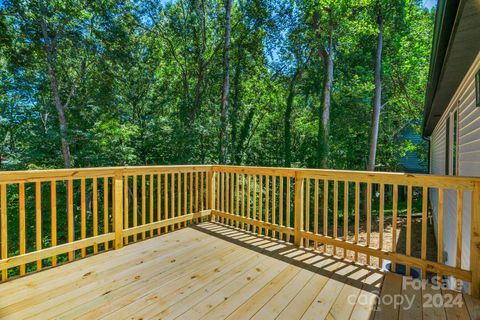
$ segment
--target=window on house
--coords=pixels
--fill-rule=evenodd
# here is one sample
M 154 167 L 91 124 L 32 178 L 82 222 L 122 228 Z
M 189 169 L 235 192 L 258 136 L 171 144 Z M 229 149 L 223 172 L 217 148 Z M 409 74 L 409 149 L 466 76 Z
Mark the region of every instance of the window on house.
M 453 122 L 452 143 L 452 175 L 457 175 L 457 150 L 458 130 L 458 111 L 456 110 L 453 114 Z
M 458 175 L 458 128 L 458 110 L 453 111 L 446 120 L 445 143 L 446 148 L 445 157 L 445 175 Z
M 450 163 L 450 117 L 447 117 L 446 121 L 445 140 L 445 175 L 449 175 L 450 169 L 449 171 Z
M 475 79 L 476 97 L 476 106 L 479 107 L 480 107 L 480 70 L 478 71 L 477 71 Z

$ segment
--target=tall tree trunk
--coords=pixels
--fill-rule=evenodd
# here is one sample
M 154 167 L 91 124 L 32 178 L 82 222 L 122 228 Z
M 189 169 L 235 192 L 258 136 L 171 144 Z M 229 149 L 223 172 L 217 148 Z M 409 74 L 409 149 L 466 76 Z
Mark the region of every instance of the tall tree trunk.
M 375 82 L 374 105 L 372 115 L 372 125 L 370 141 L 370 146 L 368 163 L 367 168 L 368 171 L 375 171 L 375 166 L 376 155 L 378 136 L 379 126 L 381 107 L 381 95 L 382 91 L 381 74 L 382 53 L 383 45 L 383 20 L 381 15 L 379 15 L 377 20 L 379 29 L 375 65 Z
M 224 42 L 223 65 L 224 76 L 222 96 L 220 133 L 219 163 L 227 164 L 228 140 L 227 128 L 228 118 L 228 107 L 229 85 L 229 51 L 230 45 L 231 23 L 231 14 L 232 0 L 225 0 L 226 17 L 225 22 Z
M 334 67 L 333 56 L 333 23 L 332 14 L 330 13 L 329 33 L 327 50 L 322 48 L 320 51 L 324 64 L 326 73 L 324 78 L 323 99 L 323 108 L 321 117 L 319 117 L 318 146 L 318 154 L 319 166 L 322 168 L 328 168 L 329 146 L 329 133 L 330 119 L 331 99 L 331 95 L 333 80 L 333 71 Z
M 231 117 L 230 121 L 231 125 L 231 155 L 232 163 L 239 164 L 239 151 L 237 147 L 237 133 L 238 129 L 237 125 L 240 106 L 241 76 L 242 63 L 243 61 L 242 38 L 238 42 L 237 52 L 236 56 L 237 56 L 235 68 L 235 72 L 233 82 L 233 92 L 231 113 Z
M 194 34 L 195 39 L 197 44 L 197 77 L 195 87 L 194 98 L 193 105 L 190 111 L 190 118 L 188 122 L 189 124 L 195 120 L 201 108 L 205 77 L 205 61 L 204 56 L 206 48 L 206 42 L 205 19 L 205 4 L 203 0 L 195 0 L 195 14 L 197 18 L 199 29 L 199 34 Z
M 50 40 L 48 33 L 48 28 L 45 21 L 41 19 L 40 26 L 42 30 L 42 34 L 44 39 L 44 47 L 46 52 L 47 58 L 47 64 L 48 72 L 50 80 L 50 85 L 52 93 L 52 99 L 58 115 L 59 122 L 62 151 L 64 162 L 64 168 L 71 168 L 71 157 L 69 144 L 67 135 L 68 127 L 65 112 L 65 106 L 61 102 L 58 82 L 57 77 L 54 66 L 54 48 Z
M 293 109 L 293 102 L 295 94 L 296 75 L 294 75 L 289 84 L 289 89 L 286 104 L 284 119 L 284 167 L 291 167 L 291 117 Z

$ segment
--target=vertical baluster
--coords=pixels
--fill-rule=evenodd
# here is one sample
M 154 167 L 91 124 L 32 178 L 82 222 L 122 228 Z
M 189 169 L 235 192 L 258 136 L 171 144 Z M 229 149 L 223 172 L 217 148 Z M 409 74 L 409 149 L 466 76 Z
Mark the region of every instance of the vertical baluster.
M 324 236 L 328 236 L 328 180 L 324 179 L 323 182 L 323 232 Z M 327 244 L 323 243 L 323 249 L 325 253 L 327 250 Z
M 51 247 L 53 247 L 57 245 L 57 214 L 56 193 L 56 180 L 51 180 L 50 184 L 51 200 Z M 52 266 L 56 266 L 57 262 L 57 258 L 56 256 L 52 256 Z
M 227 172 L 225 172 L 224 189 L 224 204 L 225 206 L 224 211 L 228 213 L 229 211 L 229 173 Z M 226 224 L 230 223 L 229 222 L 229 218 L 227 216 L 225 219 Z
M 304 228 L 306 232 L 310 232 L 310 181 L 311 183 L 310 178 L 306 178 L 305 193 L 305 223 Z M 305 248 L 309 248 L 310 240 L 306 238 L 304 239 L 305 243 Z
M 334 200 L 333 207 L 333 214 L 334 218 L 333 223 L 333 238 L 336 239 L 338 234 L 337 235 L 338 227 L 338 181 L 334 179 L 333 192 L 334 192 L 333 197 L 333 202 Z M 336 255 L 337 251 L 335 246 L 333 246 L 333 254 Z
M 391 250 L 395 255 L 396 251 L 396 244 L 397 238 L 396 240 L 397 228 L 397 219 L 398 197 L 398 185 L 394 183 L 393 187 L 392 204 L 392 246 Z M 396 272 L 396 265 L 392 260 L 391 267 L 392 272 Z
M 444 188 L 439 188 L 439 192 L 438 215 L 438 221 L 437 232 L 438 230 L 437 239 L 437 262 L 441 264 L 443 264 L 443 245 L 444 231 L 443 233 L 444 227 Z M 439 282 L 443 276 L 440 272 L 436 275 L 439 277 Z
M 42 218 L 41 197 L 41 182 L 36 182 L 35 187 L 36 212 L 36 250 L 38 251 L 42 249 Z M 37 265 L 36 269 L 37 271 L 42 269 L 42 260 L 40 259 L 41 260 L 37 260 Z
M 380 183 L 379 188 L 380 188 L 379 207 L 379 249 L 383 251 L 383 247 L 384 227 L 384 194 L 385 188 L 383 183 Z M 379 258 L 379 267 L 382 267 L 383 263 L 383 262 L 382 258 Z
M 250 218 L 251 218 L 251 208 L 250 204 L 251 200 L 251 182 L 250 175 L 247 174 L 246 176 L 247 180 L 247 203 L 246 201 L 247 207 L 247 217 Z
M 142 174 L 141 181 L 141 191 L 142 195 L 141 204 L 142 208 L 141 209 L 141 224 L 144 225 L 146 224 L 146 178 L 145 174 Z M 144 239 L 147 237 L 146 236 L 145 232 L 142 232 L 142 239 Z
M 206 172 L 206 192 L 205 190 L 206 196 L 206 209 L 213 209 L 214 207 L 214 200 L 215 195 L 214 190 L 214 179 L 215 171 L 214 173 L 212 168 L 210 170 Z M 210 218 L 211 217 L 207 218 L 210 219 Z
M 184 214 L 187 214 L 187 198 L 188 194 L 187 187 L 187 173 L 186 171 L 183 175 L 183 200 L 184 204 L 183 208 Z M 187 227 L 187 221 L 184 222 L 184 227 Z
M 138 197 L 137 186 L 138 180 L 136 175 L 133 175 L 133 205 L 132 209 L 133 219 L 133 227 L 136 227 L 137 225 L 138 206 L 138 202 L 137 197 Z M 137 240 L 137 234 L 136 232 L 133 236 L 133 242 L 136 242 Z
M 408 185 L 407 188 L 407 213 L 406 242 L 406 256 L 411 256 L 411 244 L 412 222 L 412 196 L 413 190 L 412 185 Z M 405 266 L 406 268 L 406 275 L 409 276 L 410 274 L 410 266 L 406 264 Z
M 240 188 L 242 189 L 240 192 L 240 209 L 242 213 L 242 217 L 246 217 L 245 206 L 245 176 L 246 175 L 242 174 L 239 177 L 239 181 L 237 182 L 242 184 L 238 186 L 239 190 Z M 244 223 L 242 223 L 242 229 L 245 230 L 245 228 L 248 228 L 248 224 Z
M 162 178 L 161 180 L 162 175 L 160 174 L 161 173 L 157 174 L 157 221 L 161 221 L 162 219 Z M 157 228 L 157 235 L 160 235 L 160 228 Z
M 263 218 L 263 175 L 259 175 L 259 219 L 260 221 L 264 221 Z M 261 234 L 262 234 L 263 230 L 262 229 L 264 228 L 259 227 L 258 229 L 258 233 Z
M 303 230 L 304 232 L 304 224 L 303 226 L 304 218 L 304 178 L 300 177 L 298 173 L 296 173 L 295 178 L 295 190 L 294 194 L 295 198 L 294 203 L 294 220 L 295 218 L 294 227 L 294 241 L 296 246 L 299 247 L 303 244 L 302 235 Z
M 157 174 L 157 221 L 161 221 L 162 220 L 161 217 L 161 174 Z M 161 228 L 157 228 L 157 235 L 160 235 L 161 231 Z
M 229 205 L 229 211 L 232 215 L 235 214 L 234 209 L 234 175 L 232 172 L 229 176 L 230 183 L 229 194 L 230 198 Z M 232 226 L 234 225 L 234 221 L 232 221 Z M 237 220 L 236 226 L 238 227 L 238 222 Z
M 171 173 L 170 184 L 170 219 L 173 219 L 175 215 L 175 173 L 173 172 Z M 170 231 L 173 231 L 174 229 L 174 224 L 170 224 L 170 228 L 169 226 Z
M 92 185 L 92 189 L 93 219 L 93 237 L 98 236 L 98 185 L 97 178 L 93 177 Z M 93 252 L 95 255 L 98 251 L 98 244 L 95 243 L 93 247 Z M 128 206 L 128 201 L 127 203 L 127 208 Z M 127 225 L 126 229 L 128 227 L 128 223 Z M 128 216 L 127 214 L 127 218 L 128 220 Z
M 8 247 L 7 238 L 8 230 L 7 207 L 7 184 L 0 184 L 0 214 L 1 236 L 1 244 L 2 242 L 1 251 L 1 259 L 5 259 L 8 258 Z M 4 281 L 8 279 L 7 268 L 2 271 L 2 280 Z
M 195 212 L 199 213 L 199 175 L 197 171 L 195 174 L 195 208 Z M 197 217 L 197 222 L 198 224 L 199 220 Z
M 204 192 L 204 185 L 205 173 L 202 171 L 200 174 L 200 211 L 204 210 L 205 209 L 204 204 L 205 204 L 204 197 L 205 197 Z M 233 202 L 233 194 L 232 195 L 232 204 Z M 233 192 L 233 188 L 232 191 Z M 233 180 L 232 181 L 233 183 Z
M 215 189 L 216 193 L 216 208 L 217 210 L 221 210 L 220 203 L 220 195 L 221 197 L 220 190 L 220 175 L 222 174 L 217 172 L 216 177 Z
M 265 178 L 265 188 L 266 192 L 265 199 L 265 222 L 267 222 L 267 223 L 272 220 L 269 218 L 270 214 L 270 176 L 266 175 Z M 270 232 L 270 230 L 269 228 L 265 228 L 265 235 L 268 236 Z
M 421 246 L 421 258 L 422 260 L 426 260 L 427 245 L 427 221 L 428 199 L 428 187 L 424 186 L 422 190 L 422 224 L 421 229 L 422 227 Z M 422 279 L 426 279 L 426 269 L 424 266 L 422 269 Z
M 149 212 L 149 223 L 152 223 L 154 220 L 154 178 L 153 174 L 150 174 L 149 181 Z M 150 237 L 153 237 L 154 234 L 154 230 L 152 228 L 150 231 Z
M 344 181 L 344 208 L 343 212 L 344 216 L 344 240 L 347 241 L 348 239 L 348 224 L 349 204 L 349 183 L 348 181 Z M 344 248 L 343 253 L 343 257 L 346 258 L 347 256 L 347 250 L 348 249 Z
M 284 219 L 283 215 L 284 209 L 283 211 L 284 199 L 284 178 L 285 177 L 281 176 L 279 178 L 279 222 L 280 226 L 284 227 Z M 282 241 L 284 237 L 283 235 L 283 232 L 280 232 L 279 237 Z
M 463 190 L 458 188 L 457 193 L 457 210 L 456 231 L 456 267 L 461 269 L 462 242 L 462 238 L 463 236 L 462 234 L 463 212 Z
M 225 199 L 225 185 L 224 181 L 225 176 L 224 172 L 221 172 L 221 176 L 220 180 L 221 186 L 220 185 L 221 200 L 220 207 L 222 212 L 225 212 L 224 197 Z M 221 223 L 224 223 L 225 221 L 225 219 L 223 217 L 220 219 Z
M 25 254 L 26 250 L 26 243 L 25 237 L 26 239 L 25 228 L 25 186 L 23 182 L 20 182 L 19 185 L 19 241 L 19 251 L 20 255 L 21 255 Z M 24 265 L 20 265 L 20 275 L 24 275 L 25 273 L 25 265 L 23 264 Z
M 193 195 L 193 176 L 194 172 L 192 171 L 190 174 L 190 190 L 189 194 L 190 204 L 190 214 L 192 214 L 194 213 L 193 208 L 193 202 L 194 204 Z M 219 193 L 217 196 L 217 201 L 219 201 Z M 219 192 L 219 188 L 217 186 L 217 192 Z M 219 204 L 217 204 L 217 208 L 219 208 Z M 218 174 L 217 177 L 219 176 Z
M 225 196 L 226 212 L 231 213 L 230 196 L 230 176 L 231 174 L 227 172 L 226 175 L 226 180 L 225 185 L 226 189 L 225 192 Z M 233 225 L 233 220 L 228 218 L 226 220 L 227 225 L 228 224 Z
M 480 182 L 476 181 L 474 185 L 473 191 L 471 195 L 471 227 L 469 231 L 471 235 L 470 243 L 469 244 L 471 249 L 470 252 L 470 266 L 475 266 L 480 259 Z M 480 298 L 480 269 L 477 267 L 471 267 L 472 275 L 472 279 L 470 288 L 470 293 L 473 297 Z
M 177 216 L 180 217 L 181 215 L 181 177 L 181 172 L 178 172 L 177 175 L 177 190 Z M 180 224 L 178 222 L 176 225 L 177 229 L 180 228 Z
M 372 186 L 370 182 L 367 183 L 366 206 L 366 216 L 367 232 L 366 243 L 367 247 L 370 247 L 371 229 L 371 218 L 372 190 Z M 366 263 L 370 265 L 370 255 L 367 254 L 366 259 Z
M 85 178 L 82 178 L 81 181 L 81 239 L 85 239 L 86 237 L 86 185 Z M 84 246 L 81 250 L 81 257 L 85 257 L 86 253 L 86 249 Z
M 257 210 L 257 177 L 256 175 L 252 175 L 253 183 L 253 219 L 256 220 L 257 220 L 258 215 Z M 251 225 L 251 229 L 249 225 L 247 225 L 247 230 L 252 230 L 252 232 L 256 232 L 256 227 L 255 225 Z
M 123 247 L 123 202 L 122 198 L 123 188 L 123 178 L 121 174 L 116 174 L 112 179 L 112 227 L 115 234 L 115 238 L 113 244 L 114 249 L 119 249 Z
M 318 234 L 319 230 L 318 229 L 319 220 L 318 222 L 319 210 L 319 185 L 319 181 L 318 179 L 314 179 L 314 223 L 313 230 L 314 234 Z M 314 242 L 314 249 L 318 251 L 318 242 L 316 239 Z
M 236 181 L 235 188 L 236 192 L 235 201 L 235 214 L 238 215 L 242 215 L 243 217 L 243 213 L 239 211 L 240 205 L 239 197 L 240 193 L 239 189 L 240 189 L 239 175 L 237 172 L 235 183 Z M 244 224 L 242 221 L 241 226 L 241 228 L 244 229 Z
M 286 220 L 287 220 L 286 224 L 289 229 L 291 226 L 291 183 L 291 178 L 289 177 L 287 177 L 287 182 L 286 189 L 287 187 L 286 202 Z M 290 236 L 288 236 L 288 241 L 290 241 Z
M 124 229 L 128 229 L 129 227 L 129 214 L 128 209 L 129 211 L 128 186 L 128 179 L 129 179 L 127 175 L 125 175 L 124 178 L 124 185 L 123 183 L 124 191 L 123 199 L 124 201 Z M 93 186 L 94 208 L 94 233 L 96 229 L 95 224 L 95 212 L 96 190 L 97 187 L 96 184 L 97 183 L 96 178 L 94 178 L 93 182 Z M 124 243 L 128 245 L 128 237 L 124 237 Z M 94 248 L 94 253 L 97 253 L 96 252 L 95 245 Z
M 355 215 L 354 230 L 355 228 L 354 235 L 354 243 L 358 245 L 359 227 L 360 206 L 360 184 L 357 180 L 355 183 Z M 355 251 L 354 260 L 358 262 L 358 253 L 359 252 Z
M 277 224 L 276 217 L 276 176 L 272 176 L 272 222 L 275 226 Z M 272 232 L 272 237 L 276 238 L 276 233 L 273 229 Z
M 67 183 L 67 204 L 67 232 L 68 242 L 73 242 L 74 240 L 74 223 L 73 202 L 73 180 L 69 179 Z M 74 253 L 75 252 L 71 251 L 68 254 L 68 261 L 72 261 L 74 257 Z M 108 246 L 108 242 L 106 245 Z M 107 187 L 108 189 L 108 184 Z
M 169 176 L 168 173 L 164 173 L 163 175 L 163 179 L 164 201 L 164 220 L 170 219 L 169 218 L 169 203 L 168 192 L 169 194 L 168 182 L 169 178 L 167 177 Z M 164 233 L 168 232 L 168 226 L 165 226 L 164 229 Z

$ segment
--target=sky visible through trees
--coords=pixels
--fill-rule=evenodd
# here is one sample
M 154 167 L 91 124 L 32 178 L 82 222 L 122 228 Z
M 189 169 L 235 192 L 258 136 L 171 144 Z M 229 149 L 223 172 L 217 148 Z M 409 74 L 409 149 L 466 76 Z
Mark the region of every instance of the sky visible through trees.
M 426 141 L 410 138 L 420 134 L 425 89 L 427 79 L 435 10 L 433 0 L 273 0 L 79 1 L 42 0 L 36 1 L 2 0 L 0 6 L 0 170 L 45 168 L 205 163 L 220 163 L 265 166 L 309 167 L 364 170 L 401 171 L 401 158 L 410 152 L 424 162 L 427 154 Z M 379 131 L 376 142 L 372 139 L 373 127 Z M 379 113 L 377 124 L 373 120 L 375 105 Z

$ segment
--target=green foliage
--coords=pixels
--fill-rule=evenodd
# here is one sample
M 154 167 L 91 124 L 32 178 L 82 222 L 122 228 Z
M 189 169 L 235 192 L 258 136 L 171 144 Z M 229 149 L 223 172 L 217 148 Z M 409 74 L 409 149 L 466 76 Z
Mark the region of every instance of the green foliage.
M 0 49 L 0 156 L 8 161 L 0 165 L 2 169 L 50 168 L 63 166 L 58 119 L 53 103 L 40 22 L 44 18 L 57 42 L 54 62 L 63 103 L 74 89 L 67 111 L 68 133 L 73 165 L 77 167 L 182 163 L 214 163 L 217 158 L 222 72 L 222 40 L 224 17 L 222 2 L 193 0 L 167 2 L 149 1 L 25 1 L 11 0 L 2 2 Z M 333 168 L 364 169 L 366 164 L 373 92 L 373 68 L 377 29 L 376 17 L 380 10 L 385 17 L 385 43 L 383 65 L 383 102 L 377 160 L 382 170 L 399 170 L 398 158 L 408 150 L 425 153 L 425 144 L 398 143 L 407 128 L 419 133 L 433 21 L 433 14 L 415 0 L 375 1 L 243 0 L 234 2 L 232 22 L 230 108 L 228 129 L 231 140 L 228 149 L 230 163 L 280 166 L 284 164 L 285 107 L 292 79 L 298 73 L 293 90 L 290 145 L 292 166 L 311 167 L 317 164 L 316 144 L 324 74 L 324 66 L 316 50 L 325 40 L 322 27 L 329 21 L 325 10 L 334 10 L 335 47 L 329 166 Z M 312 20 L 315 13 L 319 15 L 320 30 L 312 29 Z

